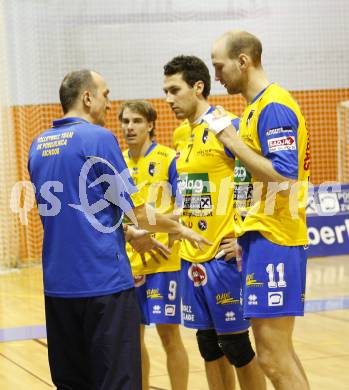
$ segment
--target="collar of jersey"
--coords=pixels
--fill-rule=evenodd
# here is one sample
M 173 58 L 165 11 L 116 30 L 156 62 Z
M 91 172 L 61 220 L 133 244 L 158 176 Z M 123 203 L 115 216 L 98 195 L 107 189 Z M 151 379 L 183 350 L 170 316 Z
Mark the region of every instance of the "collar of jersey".
M 151 144 L 146 152 L 143 157 L 145 157 L 150 154 L 153 149 L 157 146 L 157 143 L 156 142 L 152 142 L 152 144 Z M 130 153 L 130 151 L 129 149 L 128 154 L 129 158 L 133 158 L 132 157 Z
M 60 126 L 76 124 L 81 123 L 91 123 L 79 117 L 67 117 L 69 118 L 64 118 L 56 120 L 53 121 L 53 123 L 52 127 L 60 127 Z
M 208 110 L 204 113 L 191 124 L 192 127 L 194 127 L 201 124 L 203 121 L 203 117 L 207 114 L 213 112 L 215 110 L 215 106 L 210 106 Z
M 251 102 L 251 104 L 253 103 L 260 98 L 263 93 L 272 85 L 275 83 L 271 83 L 261 91 L 255 96 Z

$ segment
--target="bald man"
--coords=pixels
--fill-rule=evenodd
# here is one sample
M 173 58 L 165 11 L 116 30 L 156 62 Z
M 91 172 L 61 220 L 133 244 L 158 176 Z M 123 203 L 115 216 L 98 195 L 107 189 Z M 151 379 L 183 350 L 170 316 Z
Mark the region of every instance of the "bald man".
M 307 232 L 305 210 L 309 172 L 309 141 L 304 119 L 298 105 L 289 93 L 277 84 L 268 81 L 261 62 L 262 45 L 259 39 L 250 33 L 242 31 L 232 31 L 224 34 L 215 41 L 212 50 L 212 62 L 215 69 L 215 77 L 231 95 L 242 94 L 248 104 L 241 118 L 239 135 L 222 107 L 204 118 L 217 137 L 235 156 L 235 176 L 234 203 L 241 217 L 239 242 L 243 250 L 243 309 L 245 318 L 250 318 L 255 336 L 258 358 L 265 373 L 271 380 L 275 388 L 280 390 L 309 389 L 307 378 L 293 347 L 292 336 L 296 316 L 304 316 L 304 299 L 305 293 Z
M 57 389 L 84 390 L 142 390 L 139 333 L 140 322 L 138 305 L 129 261 L 125 249 L 125 238 L 121 221 L 125 212 L 142 229 L 152 232 L 159 231 L 173 233 L 191 241 L 194 245 L 209 242 L 196 233 L 167 216 L 153 212 L 154 220 L 148 219 L 150 210 L 134 185 L 116 138 L 108 129 L 104 128 L 106 116 L 111 107 L 108 86 L 102 75 L 87 69 L 67 73 L 60 86 L 60 98 L 64 117 L 53 122 L 52 127 L 41 134 L 31 143 L 28 165 L 31 180 L 37 190 L 36 197 L 44 229 L 43 250 L 43 266 L 46 322 L 49 361 L 52 380 Z M 136 229 L 129 227 L 126 232 L 129 239 L 140 239 Z

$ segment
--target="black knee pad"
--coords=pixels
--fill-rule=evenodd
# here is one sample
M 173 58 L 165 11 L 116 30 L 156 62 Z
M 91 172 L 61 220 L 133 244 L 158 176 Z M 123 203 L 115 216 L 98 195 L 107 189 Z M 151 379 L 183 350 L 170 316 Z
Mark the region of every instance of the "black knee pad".
M 222 350 L 218 344 L 218 340 L 217 335 L 214 329 L 210 329 L 208 330 L 198 330 L 196 334 L 197 340 L 198 345 L 200 353 L 204 360 L 208 362 L 216 360 L 225 355 Z
M 249 337 L 249 333 L 247 330 L 246 332 L 235 334 L 218 335 L 218 343 L 220 347 L 231 364 L 238 368 L 244 366 L 250 362 L 254 358 L 255 354 L 250 341 Z

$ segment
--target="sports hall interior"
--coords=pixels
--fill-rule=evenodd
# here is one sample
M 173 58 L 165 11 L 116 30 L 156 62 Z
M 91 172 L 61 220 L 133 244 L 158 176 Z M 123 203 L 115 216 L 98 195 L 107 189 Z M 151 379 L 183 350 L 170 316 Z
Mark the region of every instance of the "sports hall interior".
M 325 230 L 314 228 L 310 233 L 310 245 L 317 246 L 316 255 L 308 260 L 305 316 L 296 320 L 295 347 L 308 375 L 311 386 L 315 390 L 347 389 L 349 381 L 349 192 L 344 186 L 349 183 L 349 53 L 348 47 L 349 25 L 349 2 L 345 0 L 284 0 L 191 1 L 102 0 L 43 2 L 35 0 L 12 0 L 0 2 L 0 188 L 0 388 L 8 390 L 42 390 L 53 388 L 48 367 L 41 260 L 43 231 L 29 183 L 27 156 L 32 140 L 51 125 L 52 120 L 62 116 L 58 95 L 59 84 L 66 73 L 73 69 L 88 68 L 100 72 L 107 80 L 111 89 L 112 107 L 105 126 L 116 135 L 122 148 L 125 144 L 118 119 L 118 110 L 122 101 L 139 98 L 148 100 L 157 111 L 156 138 L 159 143 L 172 147 L 172 133 L 178 122 L 165 101 L 162 89 L 163 65 L 177 54 L 193 54 L 203 59 L 209 67 L 212 79 L 210 103 L 220 105 L 239 116 L 246 104 L 241 96 L 230 96 L 215 80 L 210 58 L 210 49 L 215 37 L 230 29 L 248 30 L 260 37 L 264 45 L 263 64 L 270 79 L 289 89 L 301 107 L 310 133 L 311 157 L 311 184 L 316 187 L 335 184 L 342 195 L 338 204 L 342 220 L 322 220 Z M 166 370 L 165 355 L 154 327 L 150 326 L 145 333 L 151 359 L 151 389 L 170 390 L 170 384 Z M 194 331 L 182 327 L 181 331 L 190 361 L 189 390 L 207 390 L 203 361 L 198 350 Z

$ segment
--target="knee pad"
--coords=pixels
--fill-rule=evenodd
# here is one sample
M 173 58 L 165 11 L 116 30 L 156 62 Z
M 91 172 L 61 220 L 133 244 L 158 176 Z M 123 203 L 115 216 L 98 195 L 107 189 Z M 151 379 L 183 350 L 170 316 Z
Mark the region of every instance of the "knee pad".
M 216 360 L 224 356 L 224 354 L 222 350 L 218 344 L 218 340 L 217 335 L 214 329 L 207 330 L 198 330 L 196 334 L 197 340 L 198 345 L 200 353 L 204 360 L 208 362 Z
M 249 337 L 249 333 L 247 330 L 246 332 L 235 334 L 218 335 L 218 343 L 220 347 L 231 364 L 238 368 L 246 365 L 254 358 L 255 354 L 250 341 Z

